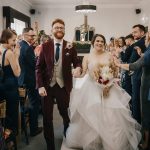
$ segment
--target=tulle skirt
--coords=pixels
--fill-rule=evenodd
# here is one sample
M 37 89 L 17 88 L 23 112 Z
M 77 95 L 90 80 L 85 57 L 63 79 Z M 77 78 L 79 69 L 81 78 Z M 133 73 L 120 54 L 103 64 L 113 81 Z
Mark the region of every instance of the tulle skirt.
M 69 110 L 70 119 L 71 121 L 68 129 L 66 135 L 66 137 L 63 142 L 63 147 L 73 148 L 78 149 L 76 148 L 81 148 L 85 150 L 138 150 L 138 145 L 141 139 L 140 129 L 141 129 L 140 125 L 132 118 L 131 113 L 129 107 L 130 96 L 121 88 L 115 84 L 111 87 L 109 95 L 107 98 L 104 98 L 102 92 L 102 87 L 96 82 L 87 74 L 84 78 L 75 80 L 78 86 L 74 87 L 71 93 L 70 105 Z

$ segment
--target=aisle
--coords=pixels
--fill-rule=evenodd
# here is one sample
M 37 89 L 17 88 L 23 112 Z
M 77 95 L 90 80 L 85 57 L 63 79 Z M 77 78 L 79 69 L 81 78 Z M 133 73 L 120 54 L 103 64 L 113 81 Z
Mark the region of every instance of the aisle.
M 28 145 L 26 145 L 24 141 L 22 140 L 24 140 L 24 136 L 23 135 L 21 141 L 18 145 L 18 150 L 46 150 L 46 145 L 43 135 L 43 131 L 42 133 L 35 137 L 31 138 L 31 137 L 29 138 L 30 144 Z M 55 140 L 55 144 L 56 150 L 60 150 L 61 144 L 62 143 L 63 129 L 62 120 L 57 109 L 57 107 L 55 104 L 54 111 L 54 124 Z M 39 122 L 40 126 L 44 126 L 42 124 L 42 116 L 39 117 Z

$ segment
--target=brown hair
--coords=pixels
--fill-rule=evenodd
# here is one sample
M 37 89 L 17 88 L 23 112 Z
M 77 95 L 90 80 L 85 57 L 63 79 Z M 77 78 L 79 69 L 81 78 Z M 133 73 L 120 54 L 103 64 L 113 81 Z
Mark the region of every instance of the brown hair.
M 58 18 L 56 19 L 52 22 L 52 28 L 54 24 L 59 23 L 65 26 L 65 24 L 63 20 Z
M 142 31 L 145 33 L 146 33 L 146 29 L 143 25 L 139 24 L 135 25 L 131 28 L 136 28 L 137 27 Z
M 10 29 L 5 29 L 4 31 L 3 29 L 0 39 L 0 43 L 5 44 L 3 43 L 8 43 L 8 40 L 14 36 L 12 35 L 17 35 L 15 31 Z
M 126 36 L 125 39 L 125 40 L 130 38 L 130 39 L 134 40 L 134 38 L 132 34 L 130 34 Z
M 25 28 L 24 28 L 22 33 L 26 33 L 30 31 L 31 29 L 33 32 L 33 28 L 29 27 Z
M 95 34 L 92 39 L 91 42 L 92 45 L 94 45 L 94 43 L 97 37 L 101 37 L 104 41 L 104 46 L 106 44 L 106 40 L 104 36 L 100 34 Z

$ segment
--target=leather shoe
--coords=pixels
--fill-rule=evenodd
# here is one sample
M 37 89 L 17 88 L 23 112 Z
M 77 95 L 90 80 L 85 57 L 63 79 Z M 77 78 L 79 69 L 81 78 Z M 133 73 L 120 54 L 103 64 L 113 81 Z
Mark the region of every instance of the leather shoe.
M 30 133 L 30 136 L 33 137 L 41 133 L 43 129 L 43 127 L 38 127 L 36 131 L 34 133 Z
M 139 150 L 150 150 L 148 147 L 144 148 L 142 144 L 139 144 L 138 148 L 139 146 Z
M 66 132 L 69 126 L 69 125 L 68 123 L 65 127 L 64 125 L 64 135 L 66 139 Z

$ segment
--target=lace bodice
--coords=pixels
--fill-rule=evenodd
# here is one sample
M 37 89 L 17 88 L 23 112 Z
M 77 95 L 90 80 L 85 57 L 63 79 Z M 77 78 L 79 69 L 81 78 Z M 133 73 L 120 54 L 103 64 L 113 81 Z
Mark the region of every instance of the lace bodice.
M 109 80 L 113 78 L 114 77 L 113 74 L 113 69 L 111 65 L 109 64 L 105 64 L 93 63 L 89 63 L 88 66 L 88 70 L 89 74 L 93 79 L 93 73 L 94 71 L 98 71 L 99 75 L 100 76 L 105 80 Z

